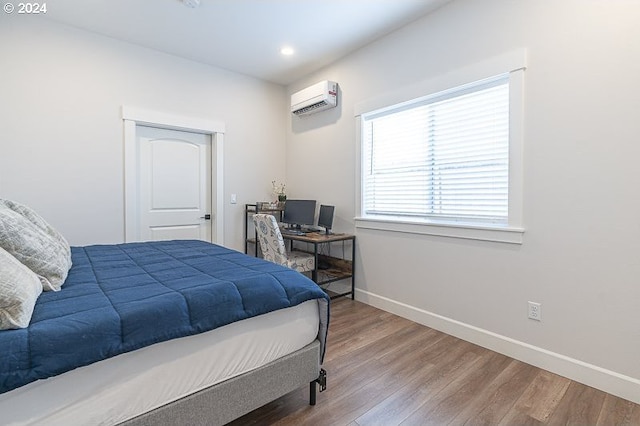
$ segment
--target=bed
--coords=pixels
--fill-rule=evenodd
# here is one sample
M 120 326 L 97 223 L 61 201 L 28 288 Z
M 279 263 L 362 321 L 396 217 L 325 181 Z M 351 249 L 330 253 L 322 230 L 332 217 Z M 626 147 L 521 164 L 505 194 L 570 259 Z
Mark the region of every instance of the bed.
M 200 241 L 162 241 L 157 242 L 71 247 L 70 252 L 72 266 L 60 291 L 45 291 L 37 298 L 29 327 L 0 331 L 0 410 L 3 425 L 123 424 L 127 425 L 224 424 L 302 386 L 310 386 L 310 403 L 314 404 L 317 384 L 324 385 L 323 361 L 329 318 L 329 298 L 315 283 L 293 270 L 216 245 Z

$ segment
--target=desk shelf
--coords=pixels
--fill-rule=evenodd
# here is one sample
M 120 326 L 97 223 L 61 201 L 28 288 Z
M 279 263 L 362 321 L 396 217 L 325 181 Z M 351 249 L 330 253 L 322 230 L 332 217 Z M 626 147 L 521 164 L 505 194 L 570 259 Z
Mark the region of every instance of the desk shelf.
M 326 269 L 317 269 L 317 284 L 322 285 L 327 284 L 349 278 L 351 278 L 353 274 L 353 265 L 352 261 L 323 255 L 318 255 L 318 260 L 321 264 L 325 263 L 330 266 Z

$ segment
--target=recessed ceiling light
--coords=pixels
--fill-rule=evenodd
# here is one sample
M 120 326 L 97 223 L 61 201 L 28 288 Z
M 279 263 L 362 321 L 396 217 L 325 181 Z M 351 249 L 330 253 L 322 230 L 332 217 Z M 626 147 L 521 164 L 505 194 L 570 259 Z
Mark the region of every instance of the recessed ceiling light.
M 182 0 L 183 4 L 188 7 L 191 8 L 197 8 L 200 4 L 200 0 Z
M 294 50 L 292 47 L 286 46 L 284 47 L 282 47 L 280 51 L 282 55 L 289 56 L 294 54 Z

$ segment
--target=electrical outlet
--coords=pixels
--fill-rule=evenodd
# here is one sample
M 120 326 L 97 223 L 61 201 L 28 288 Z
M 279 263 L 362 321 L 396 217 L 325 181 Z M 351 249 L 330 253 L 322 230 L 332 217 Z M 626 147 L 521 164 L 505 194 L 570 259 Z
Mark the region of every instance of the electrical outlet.
M 541 304 L 539 303 L 529 301 L 528 304 L 528 318 L 533 320 L 540 321 L 541 321 Z

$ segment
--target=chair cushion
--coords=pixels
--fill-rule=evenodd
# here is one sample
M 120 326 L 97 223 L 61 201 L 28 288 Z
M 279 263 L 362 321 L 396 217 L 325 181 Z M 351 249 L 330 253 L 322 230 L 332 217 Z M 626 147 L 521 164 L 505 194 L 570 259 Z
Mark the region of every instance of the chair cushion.
M 286 266 L 299 272 L 309 272 L 315 270 L 315 257 L 311 254 L 299 251 L 294 250 L 289 253 Z

